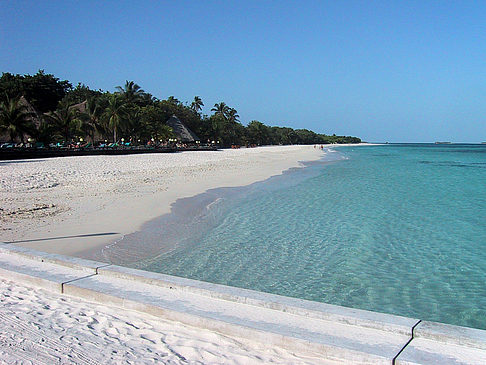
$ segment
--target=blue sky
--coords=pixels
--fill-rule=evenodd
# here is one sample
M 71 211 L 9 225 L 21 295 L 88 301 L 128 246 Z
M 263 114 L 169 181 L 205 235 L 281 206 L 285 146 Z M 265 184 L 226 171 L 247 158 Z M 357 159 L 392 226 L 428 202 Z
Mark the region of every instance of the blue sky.
M 459 142 L 486 142 L 486 2 L 472 1 L 159 1 L 4 1 L 0 2 L 0 71 L 30 75 L 41 69 L 74 83 L 83 82 L 92 88 L 112 91 L 127 80 L 132 80 L 160 99 L 173 95 L 183 102 L 190 102 L 196 94 L 202 97 L 208 115 L 213 104 L 222 101 L 237 109 L 242 123 L 258 120 L 267 124 L 311 129 L 319 133 L 354 135 L 368 141 L 421 142 L 444 140 Z

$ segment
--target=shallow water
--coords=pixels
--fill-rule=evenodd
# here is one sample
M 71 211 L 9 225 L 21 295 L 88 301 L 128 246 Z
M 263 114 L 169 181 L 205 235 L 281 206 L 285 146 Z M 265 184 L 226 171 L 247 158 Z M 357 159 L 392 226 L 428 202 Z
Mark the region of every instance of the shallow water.
M 196 212 L 179 214 L 179 222 L 158 220 L 143 229 L 152 235 L 139 240 L 152 250 L 150 254 L 132 261 L 131 265 L 153 271 L 340 305 L 486 329 L 486 145 L 388 145 L 360 147 L 341 147 L 326 156 L 326 162 L 316 163 L 247 188 L 216 190 L 201 198 Z M 168 227 L 180 233 L 178 239 L 165 233 Z M 158 245 L 156 237 L 166 237 L 166 242 Z

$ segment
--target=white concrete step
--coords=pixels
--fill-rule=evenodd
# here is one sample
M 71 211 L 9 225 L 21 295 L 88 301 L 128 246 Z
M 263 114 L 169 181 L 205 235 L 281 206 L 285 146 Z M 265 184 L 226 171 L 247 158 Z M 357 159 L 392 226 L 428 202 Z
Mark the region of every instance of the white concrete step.
M 11 244 L 0 244 L 0 253 L 3 253 L 26 258 L 37 261 L 50 263 L 86 272 L 87 273 L 92 274 L 96 273 L 98 268 L 111 265 L 109 264 L 95 261 L 72 257 L 43 252 Z
M 247 338 L 301 351 L 311 351 L 322 355 L 323 360 L 348 363 L 390 363 L 410 339 L 411 329 L 417 320 L 327 305 L 223 286 L 119 267 L 88 261 L 41 253 L 9 245 L 2 245 L 0 249 L 0 275 L 8 279 L 101 303 L 139 311 L 182 322 L 193 326 L 207 328 L 224 334 Z
M 486 364 L 486 331 L 482 330 L 427 321 L 422 321 L 415 327 L 413 339 L 410 343 L 397 358 L 395 363 L 405 365 L 428 364 Z
M 210 283 L 179 277 L 118 266 L 112 265 L 100 268 L 97 272 L 101 275 L 149 284 L 181 291 L 234 302 L 252 305 L 302 316 L 353 325 L 407 335 L 411 339 L 413 326 L 420 321 L 415 319 L 393 315 L 344 307 L 340 306 L 288 297 L 245 289 Z
M 104 263 L 39 252 L 13 245 L 0 243 L 0 277 L 100 303 L 143 312 L 229 335 L 260 341 L 299 351 L 310 351 L 321 355 L 323 361 L 348 363 L 427 364 L 486 364 L 486 331 L 431 322 L 422 322 L 416 319 L 348 308 L 275 295 L 116 266 Z
M 64 285 L 64 294 L 152 314 L 194 326 L 206 328 L 232 336 L 247 338 L 299 351 L 310 351 L 321 354 L 325 359 L 350 363 L 391 364 L 393 359 L 410 339 L 408 335 L 338 322 L 308 317 L 265 307 L 225 300 L 168 287 L 164 287 L 102 275 L 97 275 L 70 282 Z
M 0 250 L 0 276 L 11 281 L 23 283 L 56 292 L 62 293 L 62 289 L 63 283 L 96 274 L 95 270 L 79 269 L 60 265 L 38 259 L 32 259 L 22 255 L 18 255 L 17 252 L 11 253 Z

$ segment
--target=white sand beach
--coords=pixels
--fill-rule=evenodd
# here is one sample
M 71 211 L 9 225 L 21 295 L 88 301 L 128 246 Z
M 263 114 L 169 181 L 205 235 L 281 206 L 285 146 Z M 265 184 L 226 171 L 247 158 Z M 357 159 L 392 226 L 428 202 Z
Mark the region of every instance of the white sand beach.
M 233 150 L 114 156 L 94 156 L 55 158 L 50 159 L 0 162 L 0 196 L 2 203 L 0 214 L 0 241 L 13 242 L 38 250 L 61 254 L 74 255 L 105 244 L 138 230 L 143 223 L 170 211 L 171 204 L 180 198 L 191 197 L 213 188 L 247 185 L 281 173 L 289 168 L 301 166 L 301 161 L 311 161 L 320 158 L 324 152 L 312 146 L 276 146 Z
M 240 186 L 263 180 L 293 167 L 302 166 L 301 162 L 319 159 L 324 153 L 314 146 L 287 146 L 207 152 L 188 152 L 173 154 L 74 157 L 39 160 L 0 162 L 0 196 L 3 204 L 0 213 L 0 241 L 13 242 L 38 250 L 68 255 L 75 255 L 88 249 L 103 245 L 126 234 L 136 231 L 145 222 L 170 211 L 170 206 L 179 198 L 194 196 L 211 188 Z M 270 363 L 320 363 L 310 354 L 297 354 L 265 344 L 229 337 L 206 330 L 194 328 L 147 315 L 60 296 L 0 279 L 1 304 L 0 321 L 3 329 L 0 341 L 0 362 L 15 363 L 50 363 L 54 360 L 63 363 L 223 363 L 227 364 Z

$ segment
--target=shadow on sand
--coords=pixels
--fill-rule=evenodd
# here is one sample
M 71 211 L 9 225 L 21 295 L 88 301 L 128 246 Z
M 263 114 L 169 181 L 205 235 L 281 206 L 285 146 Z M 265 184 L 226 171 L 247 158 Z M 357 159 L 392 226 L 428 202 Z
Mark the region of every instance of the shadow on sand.
M 74 235 L 68 236 L 52 237 L 46 238 L 34 239 L 15 241 L 3 242 L 7 244 L 20 243 L 35 242 L 40 241 L 55 240 L 59 239 L 76 238 L 82 238 L 99 236 L 103 236 L 116 235 L 120 233 L 112 232 L 107 232 L 105 233 L 96 233 L 92 234 Z

